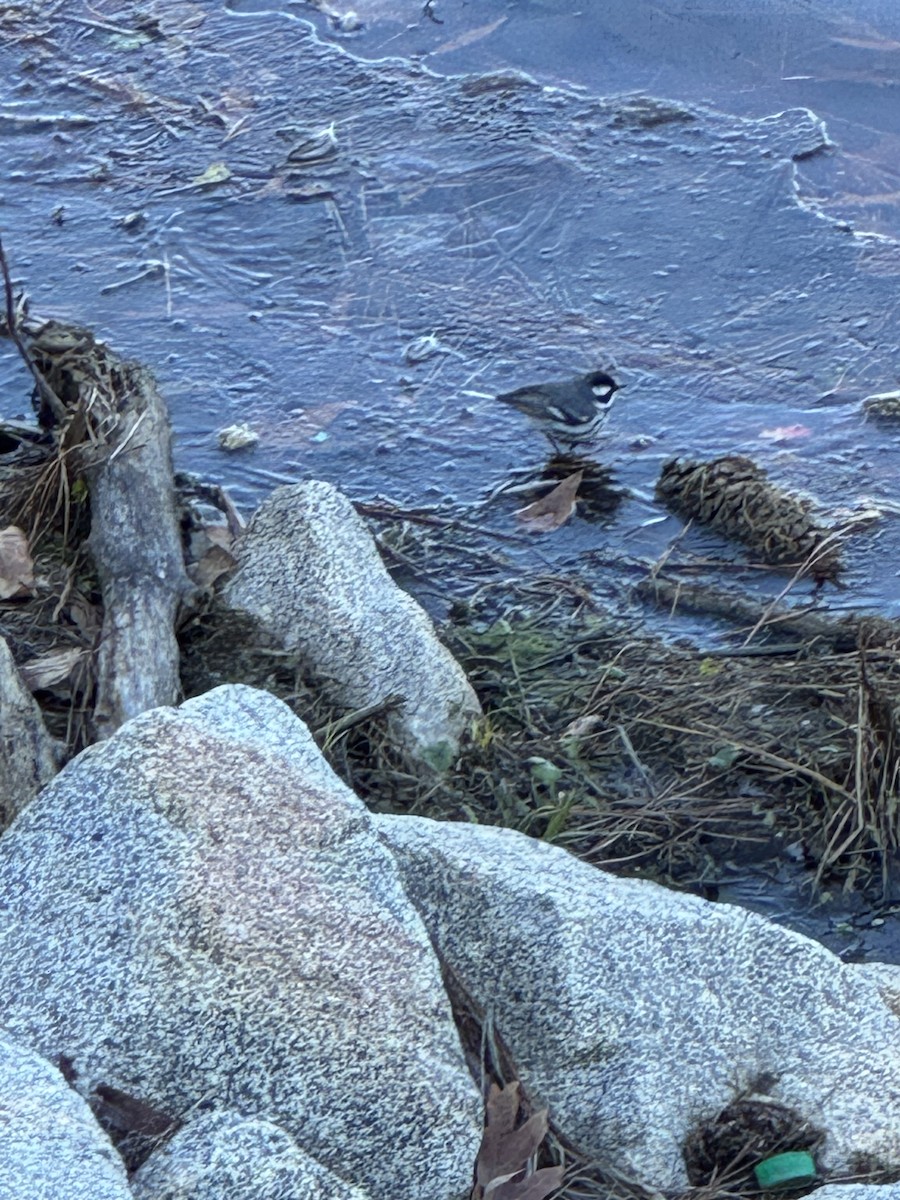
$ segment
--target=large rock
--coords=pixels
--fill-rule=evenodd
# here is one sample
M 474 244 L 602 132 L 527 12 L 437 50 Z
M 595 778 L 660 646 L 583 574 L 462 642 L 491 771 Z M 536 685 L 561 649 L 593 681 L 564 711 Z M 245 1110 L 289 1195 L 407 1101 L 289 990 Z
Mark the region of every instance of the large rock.
M 683 1188 L 688 1183 L 681 1149 L 687 1134 L 767 1077 L 767 1093 L 827 1133 L 819 1165 L 850 1172 L 861 1162 L 900 1169 L 900 1021 L 883 1002 L 875 983 L 817 943 L 735 907 L 718 905 L 641 880 L 617 878 L 579 861 L 564 851 L 508 830 L 433 822 L 425 818 L 378 816 L 375 824 L 398 858 L 409 896 L 422 914 L 440 954 L 478 1003 L 490 1012 L 526 1083 L 572 1140 L 593 1156 L 619 1166 L 655 1189 Z
M 900 965 L 891 963 L 871 962 L 854 964 L 856 972 L 877 988 L 884 1002 L 896 1015 L 900 1016 Z
M 0 1020 L 15 1037 L 53 1060 L 65 1054 L 84 1096 L 103 1084 L 185 1120 L 199 1102 L 277 1123 L 324 1166 L 378 1196 L 401 1195 L 407 1200 L 447 1200 L 467 1192 L 482 1125 L 481 1097 L 465 1066 L 436 957 L 421 921 L 404 895 L 393 857 L 379 841 L 363 804 L 331 773 L 304 727 L 280 701 L 260 691 L 224 687 L 175 709 L 157 709 L 133 719 L 108 741 L 81 753 L 29 806 L 0 839 Z
M 448 768 L 456 753 L 460 738 L 472 716 L 480 712 L 478 701 L 461 668 L 437 639 L 429 619 L 417 603 L 391 580 L 371 537 L 349 500 L 328 483 L 316 481 L 277 489 L 257 510 L 236 550 L 239 570 L 224 592 L 227 603 L 254 616 L 285 648 L 296 650 L 336 701 L 351 710 L 378 704 L 393 696 L 402 696 L 405 705 L 389 717 L 389 727 L 398 745 L 415 761 L 440 769 Z
M 221 1111 L 199 1117 L 151 1155 L 131 1180 L 133 1200 L 308 1200 L 370 1200 L 369 1194 L 348 1184 L 297 1147 L 293 1139 L 281 1128 L 264 1120 L 246 1118 L 234 1112 Z
M 44 1059 L 0 1033 L 0 1200 L 131 1200 L 124 1164 L 105 1134 L 101 1131 L 85 1101 L 69 1087 L 59 1071 Z
M 827 1184 L 814 1191 L 815 1200 L 900 1200 L 900 1183 L 885 1184 L 881 1185 L 844 1183 L 845 1184 Z

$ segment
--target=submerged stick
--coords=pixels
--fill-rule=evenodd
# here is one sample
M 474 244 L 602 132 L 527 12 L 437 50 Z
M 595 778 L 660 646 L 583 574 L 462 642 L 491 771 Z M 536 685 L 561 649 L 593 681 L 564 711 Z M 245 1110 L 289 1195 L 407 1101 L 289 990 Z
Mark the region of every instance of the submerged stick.
M 3 277 L 5 297 L 5 312 L 7 331 L 29 371 L 34 379 L 40 395 L 50 409 L 56 421 L 60 422 L 68 415 L 65 406 L 36 366 L 21 336 L 19 329 L 10 270 L 3 245 L 0 236 L 0 271 Z

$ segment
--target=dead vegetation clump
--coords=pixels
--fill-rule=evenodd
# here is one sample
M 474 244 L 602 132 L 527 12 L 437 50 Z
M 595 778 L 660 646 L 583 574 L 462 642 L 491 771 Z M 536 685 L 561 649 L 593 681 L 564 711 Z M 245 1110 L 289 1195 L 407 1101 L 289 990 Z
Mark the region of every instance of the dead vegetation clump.
M 11 339 L 34 382 L 33 401 L 40 429 L 9 422 L 0 428 L 0 595 L 12 604 L 0 625 L 20 672 L 34 691 L 68 687 L 65 748 L 69 755 L 91 742 L 107 737 L 132 716 L 179 699 L 178 650 L 174 627 L 180 613 L 192 603 L 195 589 L 186 572 L 171 460 L 171 430 L 166 409 L 150 371 L 115 354 L 88 330 L 54 321 L 39 323 L 29 319 L 25 297 L 16 295 L 5 251 L 0 240 L 0 265 L 4 302 L 0 333 Z M 70 645 L 76 628 L 84 644 Z M 53 596 L 53 608 L 48 620 L 45 606 Z M 85 573 L 91 575 L 88 587 L 79 586 Z
M 60 440 L 47 431 L 7 423 L 0 434 L 0 527 L 20 531 L 30 560 L 29 585 L 4 596 L 0 604 L 0 631 L 8 643 L 21 675 L 40 703 L 47 728 L 71 756 L 91 741 L 87 720 L 93 703 L 96 679 L 93 656 L 102 623 L 102 607 L 99 580 L 86 545 L 91 526 L 89 491 L 74 452 L 77 444 L 69 432 Z
M 575 585 L 567 594 L 558 579 L 539 582 L 499 605 L 487 588 L 483 602 L 458 608 L 446 639 L 478 692 L 485 714 L 473 724 L 469 746 L 452 771 L 427 786 L 404 768 L 387 737 L 385 717 L 396 696 L 375 710 L 336 713 L 291 654 L 262 645 L 251 624 L 217 613 L 197 618 L 182 638 L 183 680 L 188 695 L 226 681 L 250 682 L 276 692 L 306 721 L 335 770 L 376 810 L 509 826 L 564 846 L 587 860 L 611 869 L 639 868 L 672 881 L 693 880 L 739 845 L 785 851 L 808 866 L 816 882 L 836 876 L 847 887 L 879 880 L 887 890 L 891 861 L 900 842 L 898 724 L 900 709 L 900 632 L 888 622 L 860 622 L 842 627 L 839 642 L 798 642 L 793 654 L 706 654 L 648 637 L 627 624 L 595 612 Z
M 843 652 L 803 645 L 790 657 L 707 655 L 629 633 L 620 625 L 583 611 L 555 633 L 537 617 L 498 621 L 484 630 L 456 629 L 459 651 L 486 708 L 485 727 L 479 733 L 502 755 L 514 745 L 531 768 L 530 824 L 545 818 L 544 834 L 603 866 L 637 861 L 675 875 L 704 851 L 726 850 L 738 839 L 770 840 L 773 834 L 817 863 L 817 879 L 836 869 L 850 882 L 879 870 L 886 888 L 890 860 L 899 843 L 897 725 L 900 702 L 900 636 L 888 625 L 859 623 L 855 648 Z
M 757 1190 L 753 1177 L 753 1168 L 768 1157 L 784 1152 L 815 1151 L 824 1140 L 824 1134 L 791 1110 L 763 1093 L 748 1092 L 734 1100 L 714 1118 L 697 1125 L 686 1140 L 684 1155 L 689 1179 L 696 1188 L 742 1193 Z

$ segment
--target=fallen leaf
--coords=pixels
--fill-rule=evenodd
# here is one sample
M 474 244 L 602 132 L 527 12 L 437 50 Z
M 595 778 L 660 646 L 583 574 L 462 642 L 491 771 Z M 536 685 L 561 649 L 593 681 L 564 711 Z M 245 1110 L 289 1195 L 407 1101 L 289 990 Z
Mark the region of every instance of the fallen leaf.
M 33 591 L 34 587 L 33 564 L 24 532 L 16 526 L 9 526 L 0 531 L 0 600 L 21 597 Z
M 223 549 L 230 552 L 234 542 L 234 537 L 228 525 L 207 525 L 203 527 L 203 532 L 210 543 Z
M 102 624 L 102 619 L 97 607 L 93 604 L 80 591 L 74 590 L 64 608 L 67 617 L 77 628 L 86 642 L 93 642 L 100 631 Z
M 161 1137 L 176 1131 L 183 1123 L 180 1118 L 172 1116 L 135 1096 L 113 1087 L 100 1083 L 95 1089 L 90 1105 L 113 1127 L 123 1132 L 135 1132 L 151 1137 Z
M 760 439 L 775 441 L 785 441 L 809 436 L 811 432 L 809 428 L 800 424 L 793 425 L 761 430 L 759 435 Z
M 84 649 L 77 647 L 50 651 L 30 659 L 19 667 L 19 671 L 29 691 L 47 690 L 69 679 L 74 668 L 86 653 Z
M 740 756 L 741 752 L 738 748 L 732 745 L 725 745 L 719 749 L 716 753 L 707 759 L 708 764 L 716 770 L 728 770 L 737 760 Z
M 548 1126 L 546 1109 L 532 1115 L 519 1128 L 515 1127 L 519 1106 L 519 1083 L 514 1081 L 502 1089 L 492 1084 L 486 1107 L 486 1124 L 476 1164 L 476 1180 L 486 1197 L 492 1183 L 496 1189 L 498 1181 L 504 1183 L 524 1170 L 529 1160 L 536 1152 L 546 1134 Z
M 231 178 L 232 173 L 225 162 L 217 162 L 209 165 L 203 173 L 193 178 L 190 182 L 190 186 L 199 187 L 210 187 L 224 182 Z
M 579 738 L 588 736 L 594 732 L 598 727 L 603 725 L 604 721 L 600 715 L 587 715 L 575 719 L 560 733 L 560 739 Z
M 537 756 L 527 760 L 531 765 L 531 773 L 536 782 L 551 787 L 555 785 L 563 775 L 562 770 L 550 761 L 542 757 Z
M 548 493 L 527 507 L 517 511 L 516 515 L 529 532 L 551 532 L 565 523 L 574 512 L 577 492 L 583 477 L 583 470 L 579 470 L 566 478 Z
M 557 1166 L 539 1169 L 526 1178 L 504 1182 L 500 1186 L 485 1193 L 485 1200 L 522 1200 L 542 1200 L 561 1187 L 565 1172 L 564 1166 Z
M 228 550 L 221 546 L 214 546 L 189 568 L 189 574 L 194 583 L 203 590 L 211 589 L 218 579 L 233 570 L 237 564 L 237 560 Z
M 506 22 L 508 18 L 504 15 L 492 22 L 464 32 L 457 37 L 438 46 L 431 52 L 432 56 L 447 53 L 472 44 L 488 36 Z
M 113 50 L 127 52 L 140 49 L 153 41 L 153 37 L 148 33 L 136 31 L 130 35 L 118 34 L 113 34 L 108 37 L 108 42 Z

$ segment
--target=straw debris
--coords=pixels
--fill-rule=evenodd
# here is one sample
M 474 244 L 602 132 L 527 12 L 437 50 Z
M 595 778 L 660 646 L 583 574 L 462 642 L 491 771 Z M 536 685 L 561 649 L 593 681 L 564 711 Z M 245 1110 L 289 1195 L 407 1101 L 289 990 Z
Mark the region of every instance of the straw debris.
M 405 770 L 388 743 L 385 720 L 389 705 L 357 714 L 337 713 L 322 697 L 290 654 L 259 644 L 253 633 L 214 611 L 196 619 L 182 636 L 183 681 L 189 696 L 226 681 L 246 681 L 279 693 L 312 729 L 333 767 L 373 809 L 508 826 L 559 844 L 607 869 L 635 869 L 684 884 L 701 878 L 716 859 L 743 848 L 805 860 L 816 883 L 836 878 L 847 887 L 880 881 L 886 891 L 892 857 L 900 843 L 898 723 L 900 712 L 900 631 L 884 620 L 843 625 L 840 639 L 796 642 L 793 654 L 706 653 L 667 644 L 594 610 L 577 584 L 553 579 L 513 590 L 484 588 L 475 602 L 458 607 L 445 637 L 483 702 L 484 716 L 472 724 L 469 746 L 451 771 L 427 789 Z

